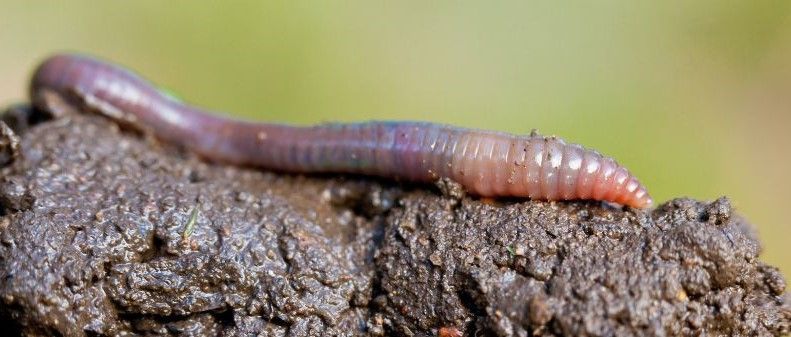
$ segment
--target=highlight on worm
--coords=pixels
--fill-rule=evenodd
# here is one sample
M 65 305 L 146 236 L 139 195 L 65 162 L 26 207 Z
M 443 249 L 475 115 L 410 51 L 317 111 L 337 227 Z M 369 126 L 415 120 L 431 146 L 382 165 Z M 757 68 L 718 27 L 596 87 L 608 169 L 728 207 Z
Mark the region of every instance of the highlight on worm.
M 609 157 L 555 137 L 546 137 L 535 134 L 521 136 L 500 132 L 470 129 L 423 122 L 372 122 L 345 124 L 327 124 L 305 127 L 243 121 L 225 118 L 179 102 L 159 91 L 150 83 L 122 67 L 89 57 L 71 54 L 60 54 L 48 58 L 35 70 L 30 89 L 31 100 L 41 109 L 50 95 L 55 95 L 69 104 L 84 106 L 153 134 L 162 140 L 178 144 L 210 160 L 247 165 L 288 172 L 327 172 L 364 174 L 420 182 L 449 178 L 460 183 L 469 193 L 486 197 L 526 197 L 531 199 L 552 200 L 592 199 L 612 202 L 639 208 L 651 207 L 652 200 L 644 186 L 625 168 Z

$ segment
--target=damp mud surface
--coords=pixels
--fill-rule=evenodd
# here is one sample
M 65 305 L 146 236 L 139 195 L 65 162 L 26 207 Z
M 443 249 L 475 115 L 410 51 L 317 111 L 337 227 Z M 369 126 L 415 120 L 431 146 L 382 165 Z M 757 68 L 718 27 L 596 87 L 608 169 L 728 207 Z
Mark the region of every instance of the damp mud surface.
M 125 131 L 107 119 L 89 113 L 68 113 L 53 117 L 20 104 L 7 110 L 0 128 L 0 324 L 12 334 L 34 336 L 176 335 L 201 336 L 776 336 L 790 333 L 791 310 L 785 282 L 778 270 L 759 261 L 760 245 L 751 225 L 734 211 L 727 197 L 708 202 L 685 199 L 671 200 L 648 212 L 596 202 L 550 202 L 519 200 L 490 200 L 468 197 L 453 182 L 443 181 L 434 186 L 405 184 L 384 179 L 333 175 L 295 175 L 211 163 L 140 134 Z

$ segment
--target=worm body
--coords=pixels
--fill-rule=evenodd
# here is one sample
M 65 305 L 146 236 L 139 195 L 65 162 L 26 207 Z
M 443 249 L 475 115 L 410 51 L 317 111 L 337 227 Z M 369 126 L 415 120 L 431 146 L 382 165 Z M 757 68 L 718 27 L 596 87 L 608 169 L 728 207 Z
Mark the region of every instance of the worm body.
M 651 207 L 652 200 L 645 189 L 632 174 L 610 158 L 575 144 L 569 144 L 558 138 L 535 135 L 521 136 L 498 132 L 459 128 L 445 125 L 419 122 L 371 122 L 351 124 L 326 124 L 309 127 L 301 127 L 264 123 L 256 123 L 223 118 L 169 98 L 148 82 L 121 67 L 83 56 L 65 54 L 51 57 L 41 64 L 34 74 L 31 85 L 31 98 L 40 108 L 45 95 L 54 94 L 71 104 L 81 104 L 151 132 L 162 140 L 179 144 L 211 160 L 250 165 L 290 172 L 338 172 L 364 174 L 423 182 L 445 177 L 459 182 L 470 193 L 488 197 L 509 196 L 548 200 L 591 199 L 608 201 L 640 208 Z

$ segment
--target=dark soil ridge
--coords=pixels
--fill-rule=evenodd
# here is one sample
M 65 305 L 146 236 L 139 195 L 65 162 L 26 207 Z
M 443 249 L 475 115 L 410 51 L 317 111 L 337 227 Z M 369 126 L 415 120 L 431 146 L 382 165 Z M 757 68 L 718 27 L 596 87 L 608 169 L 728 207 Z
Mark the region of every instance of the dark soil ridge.
M 444 182 L 441 189 L 353 176 L 299 176 L 205 163 L 189 154 L 122 130 L 108 120 L 90 114 L 69 114 L 35 125 L 44 115 L 17 105 L 2 117 L 9 127 L 0 126 L 0 291 L 2 324 L 18 334 L 76 336 L 139 334 L 154 335 L 371 336 L 699 336 L 775 336 L 789 333 L 791 309 L 781 273 L 758 260 L 760 245 L 749 224 L 734 212 L 727 197 L 706 203 L 688 199 L 674 199 L 649 212 L 618 208 L 595 202 L 486 201 L 462 196 L 452 183 Z

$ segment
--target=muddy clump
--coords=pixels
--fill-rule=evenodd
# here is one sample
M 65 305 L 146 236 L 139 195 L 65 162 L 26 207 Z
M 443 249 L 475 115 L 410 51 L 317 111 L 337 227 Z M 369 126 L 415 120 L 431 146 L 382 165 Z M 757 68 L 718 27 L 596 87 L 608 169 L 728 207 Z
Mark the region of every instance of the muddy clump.
M 208 163 L 178 149 L 123 130 L 104 118 L 89 114 L 66 114 L 53 119 L 18 105 L 3 116 L 0 140 L 3 166 L 0 181 L 0 319 L 17 334 L 80 336 L 135 334 L 174 335 L 355 336 L 568 336 L 781 335 L 789 332 L 791 311 L 784 281 L 777 269 L 758 261 L 760 246 L 747 221 L 734 213 L 726 197 L 709 203 L 685 199 L 671 200 L 650 212 L 618 208 L 595 202 L 486 201 L 426 185 L 403 185 L 391 181 L 352 176 L 299 176 Z

